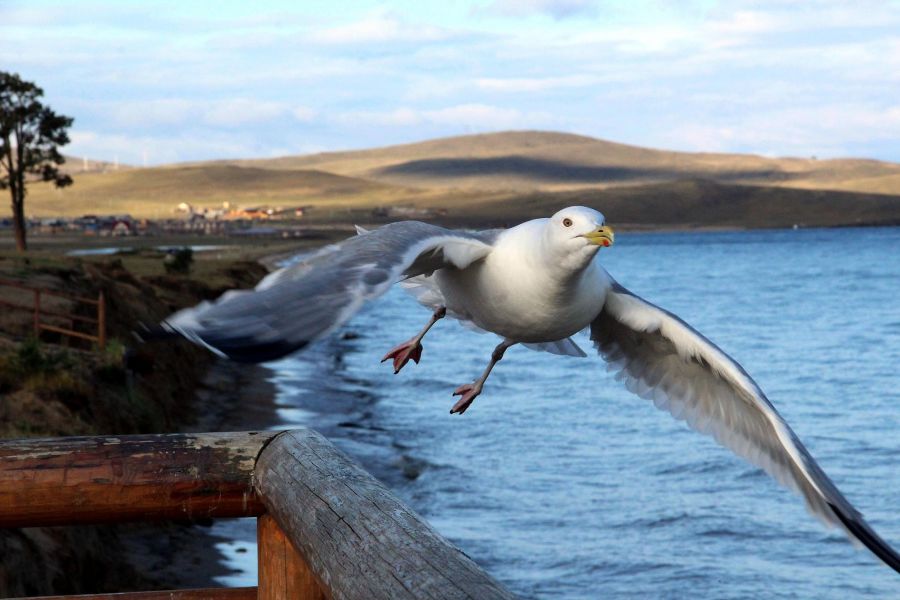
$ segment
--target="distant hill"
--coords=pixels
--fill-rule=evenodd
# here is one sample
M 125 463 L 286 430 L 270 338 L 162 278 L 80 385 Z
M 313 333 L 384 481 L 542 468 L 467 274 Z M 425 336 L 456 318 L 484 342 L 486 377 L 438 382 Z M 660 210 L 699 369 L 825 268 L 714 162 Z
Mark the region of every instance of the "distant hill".
M 430 188 L 511 189 L 570 189 L 584 187 L 606 187 L 697 178 L 733 183 L 900 194 L 900 164 L 860 159 L 817 160 L 810 158 L 770 158 L 753 155 L 675 152 L 637 147 L 573 134 L 532 131 L 518 131 L 444 138 L 417 143 L 365 150 L 236 162 L 240 164 L 279 169 L 314 168 L 345 175 L 396 184 Z
M 336 203 L 362 197 L 382 199 L 386 202 L 405 196 L 402 188 L 310 169 L 278 170 L 222 164 L 159 167 L 75 174 L 75 185 L 59 190 L 45 184 L 35 184 L 29 191 L 27 205 L 29 214 L 52 215 L 79 215 L 87 213 L 116 213 L 155 218 L 169 217 L 180 202 L 188 202 L 197 206 L 218 207 L 226 200 L 233 205 L 279 205 L 290 206 L 325 201 Z
M 506 226 L 523 220 L 545 216 L 570 205 L 588 205 L 602 210 L 614 227 L 630 229 L 735 228 L 775 228 L 837 226 L 900 225 L 900 196 L 819 190 L 788 189 L 765 186 L 725 184 L 704 180 L 682 180 L 674 182 L 590 190 L 544 191 L 510 195 L 487 203 L 473 202 L 468 210 L 462 209 L 450 215 L 452 224 L 460 226 Z
M 455 137 L 374 149 L 265 159 L 212 161 L 159 167 L 75 172 L 76 185 L 59 191 L 42 184 L 31 186 L 26 209 L 34 215 L 76 215 L 90 212 L 123 213 L 151 217 L 169 216 L 180 201 L 213 208 L 228 200 L 232 205 L 313 206 L 311 221 L 351 219 L 365 220 L 375 207 L 401 204 L 440 210 L 447 222 L 476 224 L 480 222 L 514 222 L 530 216 L 545 215 L 566 204 L 588 204 L 603 209 L 613 222 L 642 226 L 754 227 L 803 225 L 900 224 L 900 164 L 861 159 L 816 160 L 811 158 L 770 158 L 752 155 L 675 152 L 637 147 L 566 133 L 518 131 Z

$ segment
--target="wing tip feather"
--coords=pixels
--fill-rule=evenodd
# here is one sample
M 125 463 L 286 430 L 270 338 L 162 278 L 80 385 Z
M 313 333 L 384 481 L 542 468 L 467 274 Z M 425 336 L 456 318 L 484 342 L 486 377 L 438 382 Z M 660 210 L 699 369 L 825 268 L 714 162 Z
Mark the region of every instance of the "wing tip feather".
M 835 504 L 829 502 L 828 506 L 841 522 L 848 533 L 858 540 L 864 545 L 883 562 L 900 574 L 900 555 L 872 529 L 864 520 L 847 515 Z

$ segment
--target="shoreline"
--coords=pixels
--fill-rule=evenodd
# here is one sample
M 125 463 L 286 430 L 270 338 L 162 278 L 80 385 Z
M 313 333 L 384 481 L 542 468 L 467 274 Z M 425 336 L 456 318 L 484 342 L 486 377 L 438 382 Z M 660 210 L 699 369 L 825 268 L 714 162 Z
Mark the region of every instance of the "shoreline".
M 137 570 L 152 578 L 158 589 L 176 589 L 222 587 L 219 579 L 234 575 L 220 546 L 234 541 L 213 531 L 213 520 L 205 522 L 154 524 L 137 524 L 122 531 L 121 536 L 128 555 L 128 561 Z M 179 429 L 183 433 L 266 430 L 278 425 L 275 385 L 270 381 L 275 372 L 267 367 L 229 362 L 225 359 L 216 359 L 198 385 L 193 403 L 197 418 L 190 424 Z
M 222 579 L 237 574 L 229 565 L 229 558 L 223 551 L 222 546 L 236 541 L 213 531 L 213 520 L 206 522 L 179 524 L 137 524 L 121 531 L 121 535 L 129 563 L 137 570 L 152 578 L 159 589 L 176 589 L 220 587 Z M 271 381 L 276 371 L 263 365 L 241 364 L 216 357 L 196 386 L 192 404 L 195 419 L 179 428 L 179 432 L 187 433 L 266 430 L 279 426 L 276 385 Z M 299 243 L 298 248 L 261 257 L 256 260 L 271 272 L 278 261 L 305 250 Z M 236 552 L 248 552 L 245 547 L 237 547 Z

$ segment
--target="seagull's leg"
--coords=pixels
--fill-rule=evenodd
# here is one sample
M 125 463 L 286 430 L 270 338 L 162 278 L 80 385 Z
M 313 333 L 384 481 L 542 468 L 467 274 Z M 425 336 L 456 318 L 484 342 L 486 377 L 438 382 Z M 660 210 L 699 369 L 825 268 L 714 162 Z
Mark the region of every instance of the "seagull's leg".
M 420 341 L 435 323 L 446 315 L 446 307 L 443 306 L 435 310 L 427 325 L 414 337 L 390 350 L 384 357 L 381 362 L 384 362 L 390 358 L 393 358 L 393 364 L 394 372 L 396 375 L 411 358 L 418 365 L 423 348 Z
M 450 414 L 456 413 L 460 414 L 464 413 L 474 400 L 481 393 L 484 384 L 495 364 L 503 358 L 505 350 L 518 342 L 508 340 L 504 340 L 493 351 L 490 362 L 480 378 L 471 384 L 466 384 L 461 386 L 454 391 L 453 396 L 460 395 L 461 397 L 451 409 Z

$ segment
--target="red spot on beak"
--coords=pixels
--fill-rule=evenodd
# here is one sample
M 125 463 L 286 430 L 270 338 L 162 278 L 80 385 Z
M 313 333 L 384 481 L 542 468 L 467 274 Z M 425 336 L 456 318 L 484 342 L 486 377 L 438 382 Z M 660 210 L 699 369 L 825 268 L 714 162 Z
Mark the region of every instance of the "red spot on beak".
M 609 247 L 610 245 L 609 241 L 608 240 L 604 240 L 603 242 L 603 246 L 605 247 Z

